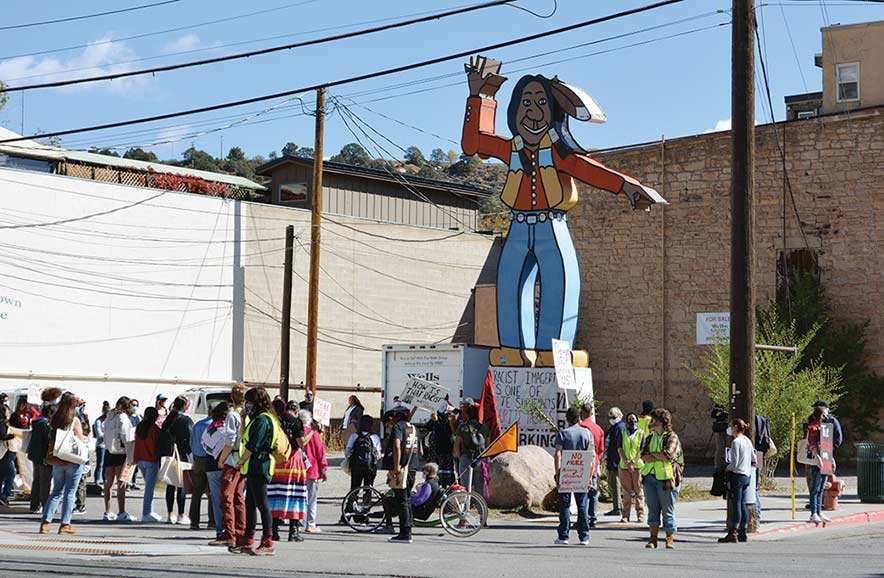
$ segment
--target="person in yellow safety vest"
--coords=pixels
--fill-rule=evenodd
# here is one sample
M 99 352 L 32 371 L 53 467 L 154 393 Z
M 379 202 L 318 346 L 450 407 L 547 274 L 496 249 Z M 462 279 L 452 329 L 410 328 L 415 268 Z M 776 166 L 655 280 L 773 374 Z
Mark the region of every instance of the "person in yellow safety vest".
M 650 436 L 645 440 L 640 457 L 644 464 L 641 471 L 645 496 L 648 508 L 648 523 L 651 536 L 646 548 L 657 548 L 657 540 L 661 523 L 661 516 L 666 538 L 666 549 L 674 549 L 674 535 L 677 530 L 675 516 L 675 508 L 681 476 L 681 468 L 678 463 L 681 458 L 681 445 L 677 436 L 672 430 L 672 420 L 670 412 L 662 408 L 658 408 L 651 411 Z
M 244 427 L 240 450 L 240 457 L 237 465 L 246 481 L 246 523 L 243 535 L 236 536 L 236 545 L 228 549 L 233 553 L 246 553 L 254 555 L 273 555 L 275 551 L 272 538 L 273 528 L 273 521 L 267 497 L 267 486 L 271 479 L 276 464 L 272 453 L 280 431 L 272 414 L 272 404 L 270 396 L 264 388 L 257 387 L 249 390 L 245 396 L 245 409 L 250 419 L 248 425 Z M 255 534 L 257 523 L 256 509 L 260 512 L 262 525 L 262 538 L 258 548 L 253 548 Z
M 621 522 L 628 522 L 632 508 L 634 502 L 638 522 L 644 522 L 644 496 L 641 478 L 641 474 L 644 464 L 640 457 L 640 453 L 647 435 L 638 426 L 638 417 L 633 413 L 628 413 L 625 419 L 626 429 L 621 435 L 621 446 L 618 450 L 620 457 L 620 461 L 618 470 L 623 494 L 623 508 Z
M 654 408 L 654 403 L 650 400 L 646 400 L 642 402 L 642 410 L 638 418 L 638 428 L 644 432 L 645 436 L 649 436 L 650 430 L 649 424 L 651 420 L 650 415 Z

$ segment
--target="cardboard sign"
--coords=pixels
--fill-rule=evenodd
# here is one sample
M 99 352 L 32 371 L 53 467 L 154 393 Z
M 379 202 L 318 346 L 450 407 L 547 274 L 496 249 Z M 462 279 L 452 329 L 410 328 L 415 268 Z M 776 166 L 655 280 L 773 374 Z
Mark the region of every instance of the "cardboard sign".
M 444 402 L 450 392 L 445 388 L 433 383 L 415 378 L 411 378 L 406 384 L 405 388 L 400 396 L 400 401 L 411 406 L 420 408 L 432 412 L 436 411 Z
M 316 397 L 313 400 L 313 419 L 324 426 L 330 426 L 331 412 L 331 403 Z
M 27 403 L 33 405 L 39 405 L 43 402 L 41 398 L 42 388 L 38 385 L 29 385 L 28 389 L 27 398 Z
M 558 489 L 559 493 L 583 493 L 587 492 L 589 487 L 593 462 L 592 451 L 566 450 L 562 450 L 562 459 L 559 471 L 559 482 Z
M 565 414 L 570 404 L 567 391 L 557 387 L 555 371 L 553 368 L 524 368 L 490 367 L 501 428 L 506 429 L 517 421 L 519 425 L 519 446 L 534 445 L 544 447 L 552 454 L 557 430 L 567 427 Z M 526 410 L 529 403 L 540 407 L 546 419 Z
M 556 378 L 559 388 L 569 390 L 574 390 L 578 388 L 574 377 L 574 369 L 572 365 L 571 354 L 571 349 L 569 343 L 562 340 L 552 339 L 552 348 L 556 373 Z
M 820 426 L 820 446 L 819 455 L 821 463 L 820 466 L 820 472 L 824 475 L 831 475 L 835 473 L 835 463 L 833 454 L 834 446 L 833 442 L 834 428 L 833 424 L 829 423 L 822 423 Z
M 574 368 L 574 375 L 576 383 L 577 395 L 584 403 L 594 404 L 594 389 L 591 368 Z

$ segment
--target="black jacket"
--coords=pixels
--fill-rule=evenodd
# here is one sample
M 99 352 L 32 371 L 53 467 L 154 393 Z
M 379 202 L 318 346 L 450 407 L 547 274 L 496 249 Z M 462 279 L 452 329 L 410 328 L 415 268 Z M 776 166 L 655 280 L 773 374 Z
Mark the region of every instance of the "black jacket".
M 191 451 L 191 434 L 193 426 L 193 422 L 190 417 L 177 411 L 173 411 L 166 418 L 163 423 L 161 434 L 158 441 L 158 455 L 162 457 L 173 455 L 173 444 L 178 447 L 179 459 L 186 462 Z

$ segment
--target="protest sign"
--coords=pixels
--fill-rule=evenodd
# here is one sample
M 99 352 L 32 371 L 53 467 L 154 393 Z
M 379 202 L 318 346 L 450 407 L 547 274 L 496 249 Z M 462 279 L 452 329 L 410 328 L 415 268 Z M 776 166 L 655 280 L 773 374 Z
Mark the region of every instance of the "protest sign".
M 592 372 L 591 368 L 574 368 L 574 374 L 578 398 L 584 403 L 594 404 L 594 389 L 592 377 Z
M 572 390 L 577 389 L 577 385 L 574 378 L 574 369 L 572 365 L 571 354 L 571 349 L 569 343 L 565 341 L 556 339 L 552 339 L 552 348 L 558 388 Z
M 38 385 L 29 385 L 28 389 L 27 398 L 27 404 L 38 405 L 42 403 L 41 394 L 43 389 Z
M 331 403 L 316 397 L 313 399 L 313 419 L 324 426 L 330 426 L 331 410 Z
M 432 412 L 436 411 L 445 401 L 445 397 L 449 395 L 449 391 L 443 387 L 433 383 L 415 378 L 411 378 L 406 384 L 405 388 L 400 396 L 400 402 Z
M 559 471 L 559 478 L 558 489 L 559 493 L 583 493 L 587 492 L 590 482 L 590 477 L 593 461 L 592 451 L 568 450 L 562 450 L 562 459 Z
M 833 454 L 834 446 L 833 442 L 834 426 L 830 423 L 822 423 L 820 426 L 820 448 L 819 455 L 821 463 L 820 466 L 820 473 L 824 475 L 832 475 L 835 471 L 835 464 Z
M 570 404 L 567 391 L 557 387 L 556 377 L 554 368 L 524 368 L 490 367 L 491 371 L 500 425 L 504 430 L 517 421 L 519 425 L 518 437 L 520 446 L 533 445 L 542 446 L 552 453 L 557 429 L 567 428 L 565 414 Z

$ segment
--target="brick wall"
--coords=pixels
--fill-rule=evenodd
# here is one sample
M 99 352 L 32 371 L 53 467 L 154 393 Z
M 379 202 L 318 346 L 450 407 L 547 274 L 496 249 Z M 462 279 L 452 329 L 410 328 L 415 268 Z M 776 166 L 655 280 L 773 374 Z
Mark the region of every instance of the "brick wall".
M 581 262 L 583 284 L 577 347 L 590 349 L 597 396 L 608 407 L 616 404 L 625 411 L 637 410 L 644 398 L 671 409 L 689 454 L 711 454 L 710 412 L 711 401 L 688 368 L 696 367 L 704 348 L 695 344 L 696 313 L 729 310 L 730 222 L 730 134 L 721 132 L 595 154 L 599 160 L 635 176 L 659 191 L 672 205 L 649 212 L 632 212 L 625 198 L 588 188 L 582 191 L 580 203 L 571 213 L 571 229 Z M 810 247 L 817 252 L 821 277 L 838 320 L 871 321 L 867 337 L 867 363 L 875 370 L 884 367 L 884 250 L 884 108 L 756 128 L 756 301 L 762 305 L 776 296 L 776 263 L 780 250 Z M 785 148 L 787 170 L 801 220 L 800 228 L 787 198 L 784 235 L 782 163 L 773 130 Z

